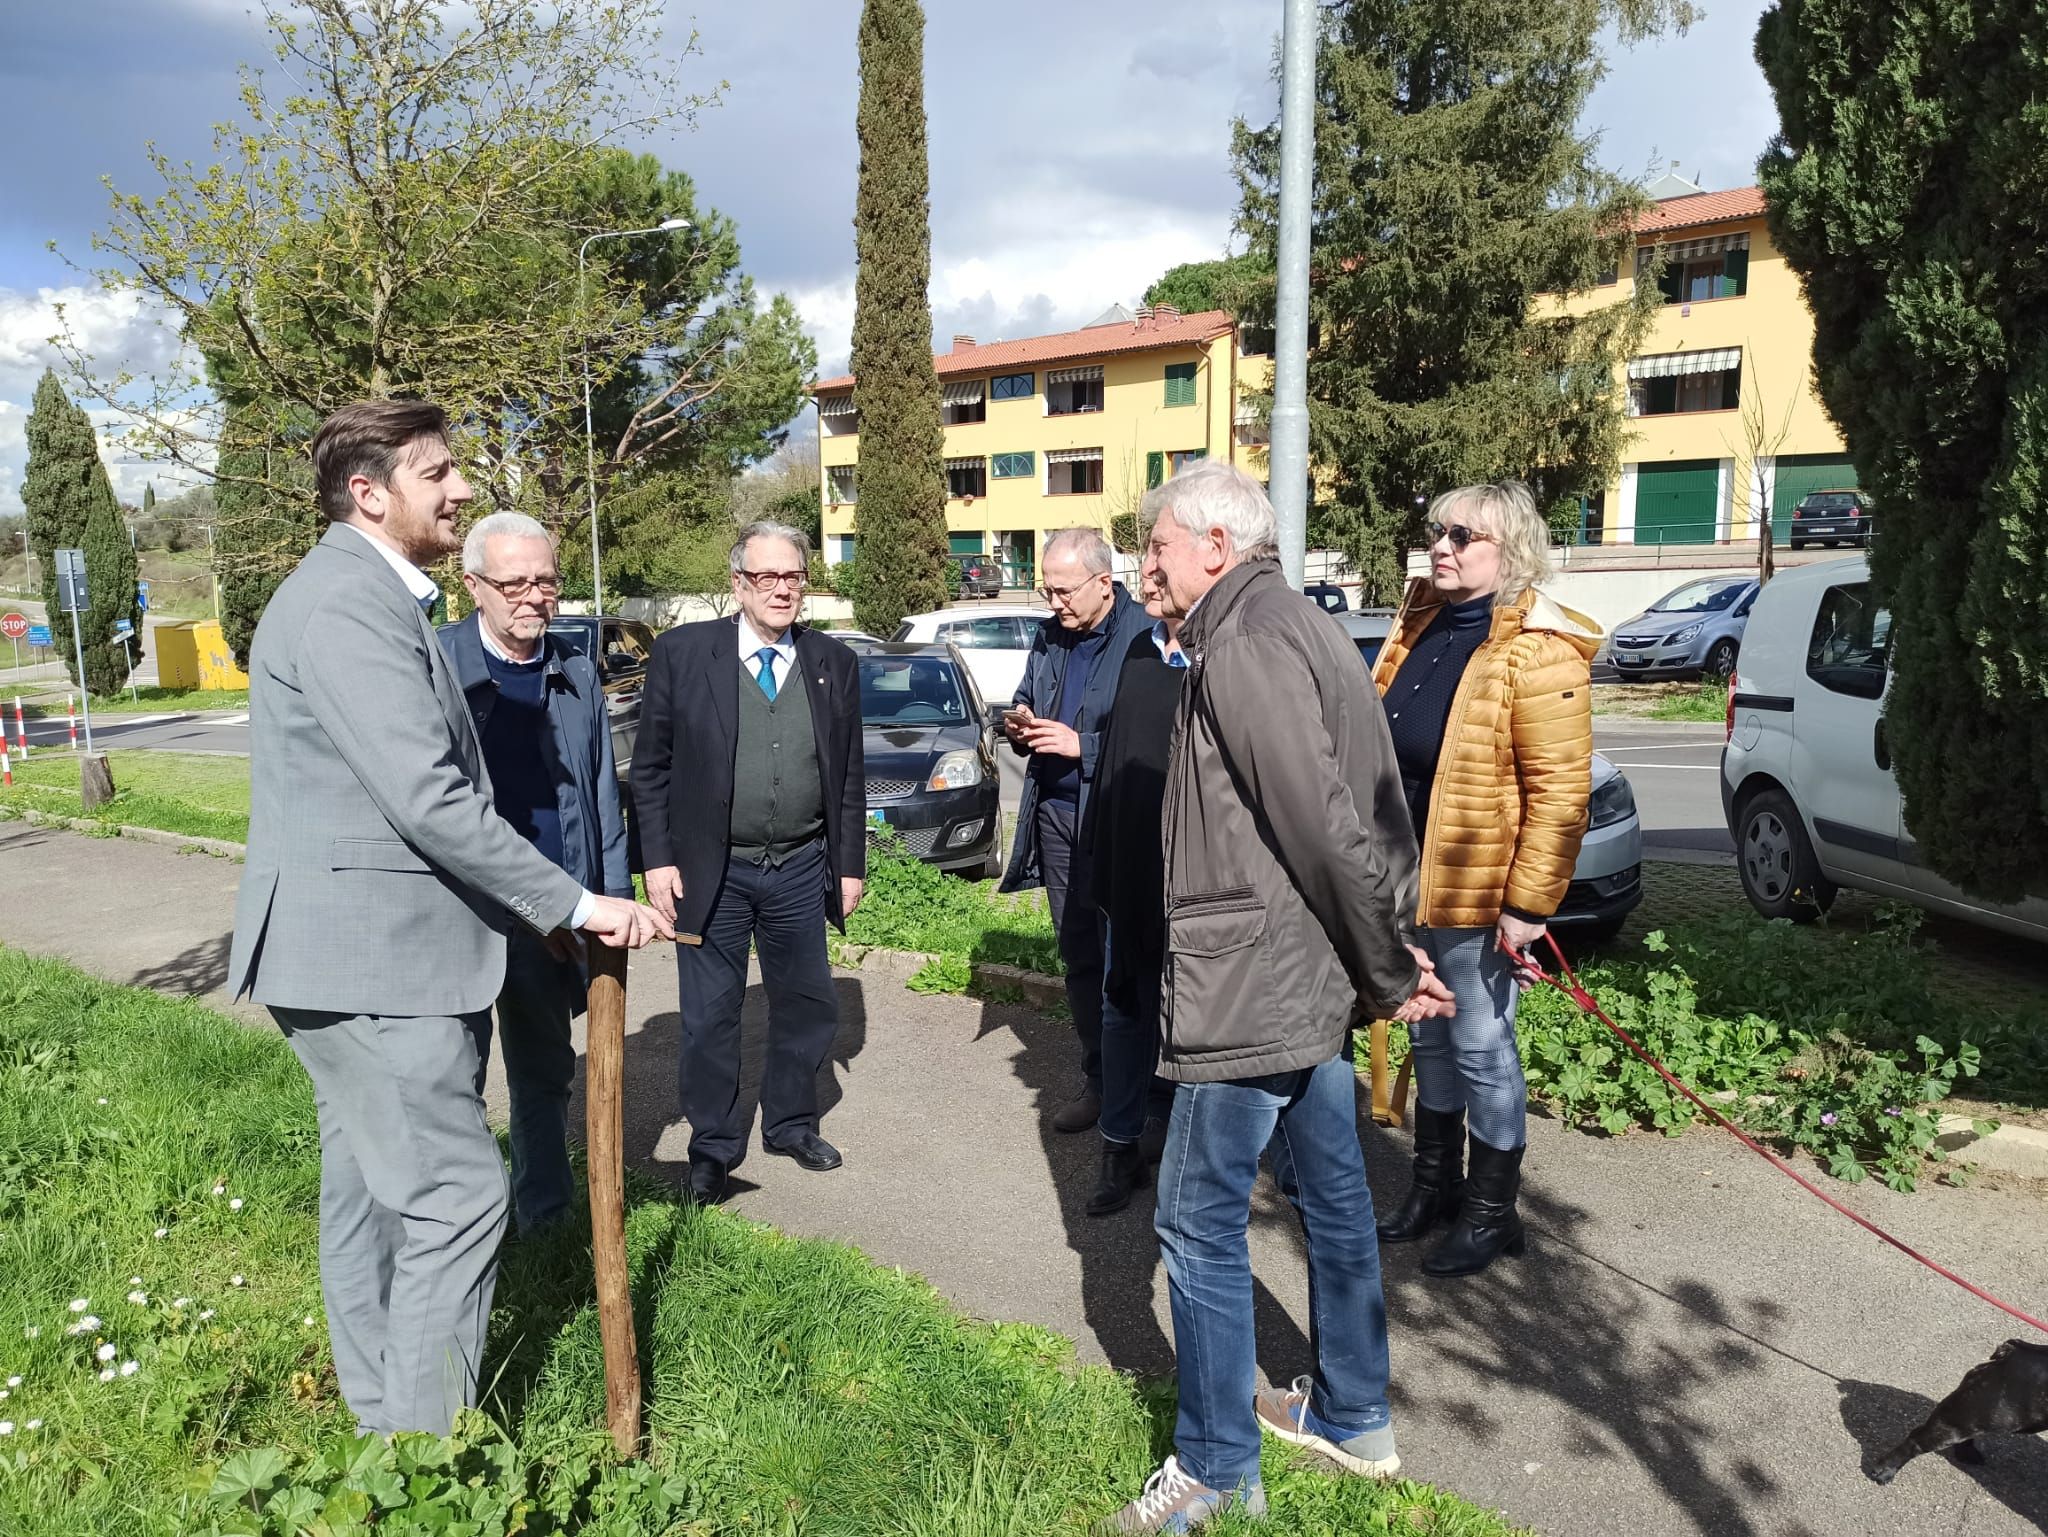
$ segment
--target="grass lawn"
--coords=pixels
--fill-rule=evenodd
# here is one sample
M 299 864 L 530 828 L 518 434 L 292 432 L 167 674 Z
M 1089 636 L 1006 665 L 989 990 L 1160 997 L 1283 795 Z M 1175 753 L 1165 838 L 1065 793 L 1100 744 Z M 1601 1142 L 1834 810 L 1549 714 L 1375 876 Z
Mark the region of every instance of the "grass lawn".
M 232 690 L 138 686 L 134 698 L 125 689 L 115 696 L 92 699 L 93 714 L 150 714 L 210 710 L 247 710 L 249 703 L 247 690 Z M 24 702 L 24 715 L 40 719 L 64 719 L 68 713 L 65 699 L 46 695 L 37 703 Z
M 602 1368 L 584 1226 L 511 1247 L 498 1289 L 485 1375 L 492 1396 L 453 1440 L 356 1441 L 333 1378 L 315 1270 L 318 1146 L 310 1088 L 282 1040 L 189 1004 L 95 982 L 62 965 L 0 950 L 0 1375 L 20 1378 L 0 1407 L 0 1530 L 11 1535 L 360 1532 L 374 1510 L 379 1529 L 665 1537 L 745 1531 L 823 1536 L 1079 1533 L 1131 1495 L 1167 1444 L 1171 1395 L 1074 1361 L 1070 1342 L 1037 1328 L 963 1320 L 920 1278 L 874 1265 L 848 1246 L 792 1239 L 727 1212 L 685 1209 L 642 1181 L 631 1186 L 628 1240 L 646 1383 L 647 1461 L 618 1466 L 602 1433 Z M 1275 1450 L 1266 1462 L 1271 1524 L 1216 1523 L 1214 1533 L 1430 1532 L 1441 1537 L 1498 1537 L 1499 1518 L 1423 1485 L 1334 1478 Z
M 125 823 L 185 835 L 246 842 L 249 800 L 248 760 L 237 757 L 132 750 L 112 750 L 108 755 L 117 793 L 113 803 L 86 814 L 79 801 L 79 759 L 67 750 L 39 750 L 14 767 L 14 789 L 0 792 L 0 807 L 36 809 L 56 815 L 87 816 L 110 825 Z
M 880 842 L 872 848 L 867 890 L 846 931 L 852 943 L 931 953 L 971 961 L 1011 965 L 1055 975 L 1063 970 L 1043 891 L 1000 895 L 993 880 L 969 881 L 943 873 Z

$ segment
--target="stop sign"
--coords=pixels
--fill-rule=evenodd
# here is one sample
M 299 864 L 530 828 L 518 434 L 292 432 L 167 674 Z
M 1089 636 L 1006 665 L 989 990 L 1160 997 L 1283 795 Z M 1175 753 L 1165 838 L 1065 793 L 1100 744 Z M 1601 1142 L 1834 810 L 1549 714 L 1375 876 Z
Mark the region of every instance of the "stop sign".
M 21 640 L 27 636 L 30 626 L 29 620 L 23 615 L 17 612 L 11 612 L 0 617 L 0 636 L 13 641 Z

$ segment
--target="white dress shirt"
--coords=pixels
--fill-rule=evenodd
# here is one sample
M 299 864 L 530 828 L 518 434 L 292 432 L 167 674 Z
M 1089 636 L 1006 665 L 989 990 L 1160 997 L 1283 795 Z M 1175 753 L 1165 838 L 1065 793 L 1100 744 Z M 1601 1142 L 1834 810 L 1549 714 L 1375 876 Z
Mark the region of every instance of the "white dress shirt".
M 786 628 L 779 637 L 762 637 L 743 613 L 737 620 L 737 643 L 741 667 L 746 677 L 759 688 L 759 651 L 764 647 L 772 648 L 775 654 L 771 666 L 778 696 L 784 686 L 794 665 L 795 650 L 793 628 Z
M 441 595 L 438 585 L 419 568 L 394 549 L 351 524 L 339 524 L 362 538 L 385 560 L 404 583 L 409 593 L 425 607 Z M 586 888 L 572 912 L 568 925 L 569 929 L 580 929 L 596 910 L 597 896 Z M 486 634 L 485 645 L 491 645 Z

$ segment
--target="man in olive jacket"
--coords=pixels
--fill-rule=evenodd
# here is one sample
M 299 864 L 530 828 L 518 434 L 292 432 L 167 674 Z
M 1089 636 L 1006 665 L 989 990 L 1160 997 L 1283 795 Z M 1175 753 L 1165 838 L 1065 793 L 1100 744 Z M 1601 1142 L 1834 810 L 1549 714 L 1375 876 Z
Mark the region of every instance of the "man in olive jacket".
M 1146 548 L 1146 580 L 1165 593 L 1164 611 L 1186 615 L 1179 639 L 1192 660 L 1179 706 L 1167 775 L 1163 831 L 1168 952 L 1162 992 L 1160 1074 L 1177 1083 L 1155 1218 L 1168 1273 L 1181 1381 L 1175 1453 L 1116 1520 L 1120 1531 L 1186 1530 L 1235 1505 L 1262 1513 L 1260 1430 L 1318 1450 L 1348 1471 L 1387 1477 L 1399 1467 L 1387 1397 L 1389 1364 L 1375 1225 L 1358 1137 L 1348 1031 L 1357 1005 L 1406 1022 L 1450 1011 L 1450 996 L 1404 936 L 1414 914 L 1418 857 L 1381 706 L 1348 637 L 1280 573 L 1272 508 L 1259 484 L 1229 464 L 1203 463 L 1175 478 Z M 1270 1142 L 1278 1180 L 1307 1230 L 1316 1371 L 1299 1388 L 1258 1394 L 1246 1227 L 1260 1155 Z

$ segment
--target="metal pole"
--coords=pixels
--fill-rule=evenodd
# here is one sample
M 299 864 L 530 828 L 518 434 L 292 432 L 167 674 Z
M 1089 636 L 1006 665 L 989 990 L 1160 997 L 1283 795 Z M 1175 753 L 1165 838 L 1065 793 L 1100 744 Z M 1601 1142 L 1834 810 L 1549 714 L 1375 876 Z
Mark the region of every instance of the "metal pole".
M 1290 584 L 1299 589 L 1303 582 L 1309 481 L 1306 363 L 1313 149 L 1313 106 L 1317 43 L 1316 0 L 1285 0 L 1282 52 L 1281 174 L 1275 328 L 1274 400 L 1271 425 L 1269 494 L 1276 514 L 1282 568 Z
M 89 692 L 86 686 L 83 660 L 82 641 L 78 611 L 75 607 L 70 610 L 74 635 L 75 653 L 77 660 L 81 706 L 84 717 L 86 741 L 86 749 L 89 755 L 94 750 L 90 715 Z

